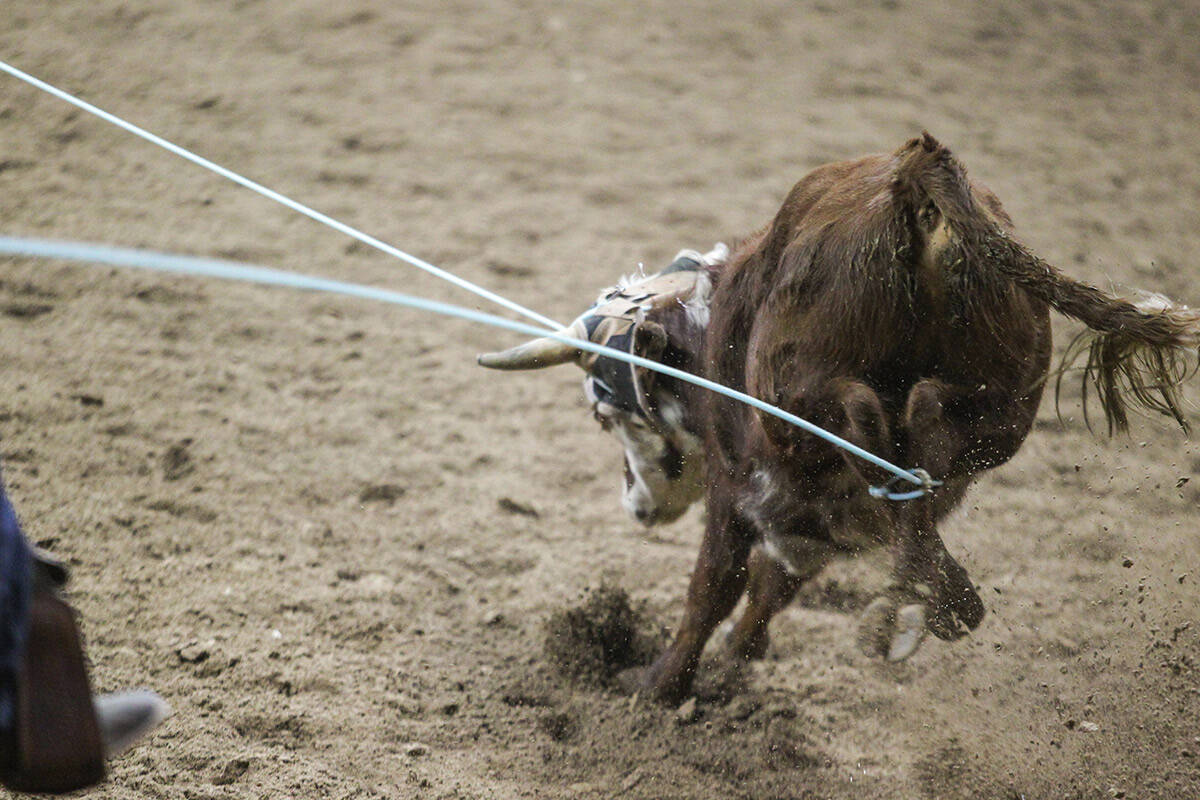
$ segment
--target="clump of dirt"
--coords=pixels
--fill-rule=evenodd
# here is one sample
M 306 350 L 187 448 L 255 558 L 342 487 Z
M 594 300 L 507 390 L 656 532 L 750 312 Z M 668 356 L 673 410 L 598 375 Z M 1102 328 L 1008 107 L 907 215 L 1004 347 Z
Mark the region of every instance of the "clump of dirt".
M 871 599 L 869 589 L 843 583 L 834 577 L 822 580 L 809 581 L 796 596 L 796 604 L 805 607 L 847 613 L 854 613 L 866 607 Z
M 562 675 L 585 684 L 608 686 L 620 671 L 650 663 L 662 644 L 662 636 L 655 633 L 642 611 L 633 607 L 627 593 L 622 589 L 608 585 L 587 591 L 582 604 L 554 612 L 547 622 L 544 650 L 548 663 Z

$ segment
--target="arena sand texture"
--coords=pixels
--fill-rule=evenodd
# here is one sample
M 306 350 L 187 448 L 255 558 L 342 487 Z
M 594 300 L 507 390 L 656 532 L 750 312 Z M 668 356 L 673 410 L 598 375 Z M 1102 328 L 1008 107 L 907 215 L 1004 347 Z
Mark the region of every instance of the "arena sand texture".
M 983 479 L 942 533 L 982 589 L 990 614 L 974 635 L 953 645 L 931 640 L 908 664 L 885 665 L 856 652 L 854 614 L 885 578 L 880 557 L 836 565 L 776 621 L 768 659 L 739 673 L 707 665 L 690 713 L 633 706 L 617 692 L 560 676 L 543 649 L 547 621 L 603 584 L 625 590 L 653 629 L 674 626 L 701 529 L 698 510 L 666 528 L 644 531 L 618 511 L 619 451 L 591 421 L 573 368 L 507 375 L 479 370 L 473 355 L 517 341 L 501 332 L 354 300 L 74 264 L 0 258 L 0 460 L 30 536 L 68 558 L 98 689 L 152 685 L 176 707 L 155 737 L 115 763 L 102 798 L 1131 798 L 1200 796 L 1199 450 L 1175 429 L 1146 419 L 1112 442 L 1088 434 L 1072 387 L 1059 422 L 1049 400 L 1019 457 Z M 699 2 L 414 2 L 7 0 L 0 11 L 0 57 L 323 211 L 560 319 L 569 319 L 621 273 L 664 265 L 678 248 L 734 239 L 769 219 L 794 181 L 819 163 L 892 148 L 928 128 L 1005 201 L 1026 243 L 1076 276 L 1116 289 L 1147 288 L 1200 304 L 1200 8 L 1193 2 Z M 491 307 L 7 78 L 0 79 L 0 232 L 229 258 Z M 1076 328 L 1056 321 L 1059 349 Z

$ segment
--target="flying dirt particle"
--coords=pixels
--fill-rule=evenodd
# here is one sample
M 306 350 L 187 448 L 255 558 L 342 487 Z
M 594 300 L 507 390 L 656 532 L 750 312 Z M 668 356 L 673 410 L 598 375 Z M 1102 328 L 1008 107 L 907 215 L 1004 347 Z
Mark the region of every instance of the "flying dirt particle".
M 1125 568 L 1130 568 L 1134 565 L 1134 561 L 1127 557 L 1122 560 L 1122 566 Z
M 647 632 L 648 625 L 642 614 L 631 606 L 627 593 L 621 589 L 602 584 L 599 588 L 590 591 L 581 605 L 553 612 L 547 623 L 544 651 L 547 660 L 564 676 L 590 684 L 608 685 L 621 670 L 649 663 L 660 647 L 657 637 Z

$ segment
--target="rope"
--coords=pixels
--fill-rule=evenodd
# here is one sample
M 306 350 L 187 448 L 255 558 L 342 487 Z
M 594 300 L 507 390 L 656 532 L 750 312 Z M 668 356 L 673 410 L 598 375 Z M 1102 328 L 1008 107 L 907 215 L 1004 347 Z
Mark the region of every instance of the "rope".
M 70 94 L 0 60 L 0 70 L 189 161 L 370 246 L 404 261 L 449 282 L 540 323 L 556 331 L 563 326 L 553 320 L 416 257 L 234 172 Z
M 687 372 L 638 356 L 591 342 L 470 309 L 420 298 L 389 290 L 228 261 L 168 254 L 93 244 L 0 236 L 0 254 L 63 259 L 146 269 L 161 272 L 208 277 L 331 293 L 384 302 L 504 329 L 530 336 L 548 337 L 580 349 L 668 375 L 738 401 L 779 418 L 917 486 L 918 490 L 902 493 L 893 491 L 891 485 L 870 488 L 872 496 L 900 501 L 918 498 L 940 484 L 922 470 L 905 470 L 797 416 L 749 395 Z

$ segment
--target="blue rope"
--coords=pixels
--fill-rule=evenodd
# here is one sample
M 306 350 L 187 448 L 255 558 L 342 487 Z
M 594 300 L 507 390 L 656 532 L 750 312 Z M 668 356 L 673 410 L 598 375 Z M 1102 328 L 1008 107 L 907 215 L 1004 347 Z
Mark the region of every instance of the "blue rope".
M 581 339 L 469 309 L 378 288 L 227 261 L 167 254 L 92 244 L 0 236 L 0 253 L 14 255 L 64 259 L 146 269 L 162 272 L 208 277 L 331 293 L 384 302 L 492 326 L 531 336 L 548 337 L 580 349 L 668 375 L 741 402 L 792 424 L 920 488 L 906 493 L 894 493 L 889 486 L 871 488 L 872 496 L 894 500 L 907 500 L 922 496 L 940 483 L 921 470 L 905 470 L 799 417 L 754 397 L 690 373 L 638 356 Z
M 253 181 L 70 94 L 0 60 L 0 70 L 87 112 L 238 184 L 381 251 L 400 259 L 427 272 L 538 322 L 555 331 L 563 327 L 553 320 L 429 263 Z

